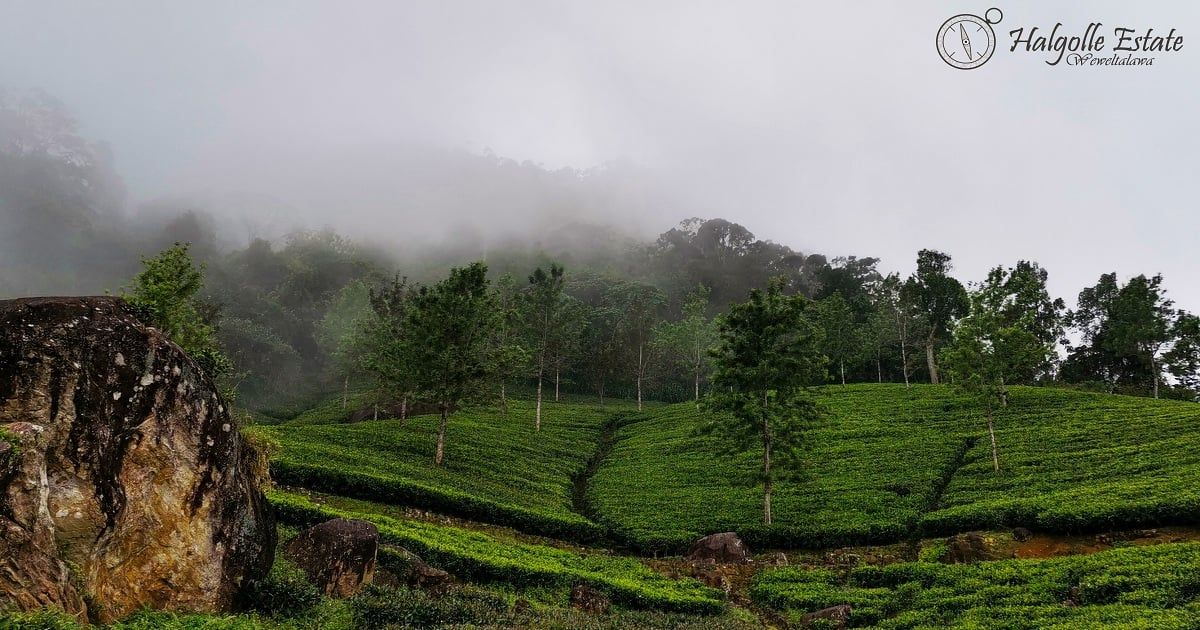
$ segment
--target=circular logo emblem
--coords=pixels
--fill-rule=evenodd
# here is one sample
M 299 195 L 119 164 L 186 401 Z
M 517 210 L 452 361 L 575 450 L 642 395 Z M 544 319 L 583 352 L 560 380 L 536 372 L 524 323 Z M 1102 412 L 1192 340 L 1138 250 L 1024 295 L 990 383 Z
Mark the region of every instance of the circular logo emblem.
M 992 26 L 999 23 L 1004 15 L 998 8 L 992 8 L 985 12 L 985 18 L 969 14 L 960 14 L 947 19 L 938 31 L 936 43 L 939 54 L 948 65 L 960 69 L 972 69 L 980 66 L 987 62 L 995 51 L 996 39 Z

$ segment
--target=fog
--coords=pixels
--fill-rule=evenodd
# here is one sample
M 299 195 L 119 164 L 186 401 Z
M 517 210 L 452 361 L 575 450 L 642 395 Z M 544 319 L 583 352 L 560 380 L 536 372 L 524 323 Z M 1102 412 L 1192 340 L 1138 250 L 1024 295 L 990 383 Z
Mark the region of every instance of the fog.
M 222 235 L 233 241 L 320 225 L 396 248 L 431 242 L 491 242 L 516 235 L 538 239 L 565 225 L 607 225 L 646 239 L 691 216 L 728 218 L 764 237 L 807 252 L 879 256 L 884 269 L 908 272 L 920 247 L 947 250 L 964 280 L 981 279 L 988 267 L 1032 258 L 1050 270 L 1051 290 L 1069 300 L 1104 272 L 1163 274 L 1178 305 L 1200 310 L 1200 288 L 1193 279 L 1200 214 L 1195 211 L 1200 57 L 1188 38 L 1200 32 L 1200 6 L 1180 3 L 1005 3 L 994 59 L 976 70 L 958 71 L 943 63 L 933 47 L 937 28 L 954 13 L 984 13 L 989 4 L 938 3 L 660 2 L 438 2 L 194 2 L 8 2 L 0 26 L 0 85 L 16 93 L 43 89 L 75 116 L 82 137 L 106 143 L 123 186 L 119 210 L 132 217 L 148 208 L 193 208 L 214 214 Z M 1009 28 L 1059 23 L 1076 36 L 1091 22 L 1180 31 L 1188 42 L 1180 52 L 1156 53 L 1154 66 L 1085 68 L 1046 65 L 1044 54 L 1009 52 Z

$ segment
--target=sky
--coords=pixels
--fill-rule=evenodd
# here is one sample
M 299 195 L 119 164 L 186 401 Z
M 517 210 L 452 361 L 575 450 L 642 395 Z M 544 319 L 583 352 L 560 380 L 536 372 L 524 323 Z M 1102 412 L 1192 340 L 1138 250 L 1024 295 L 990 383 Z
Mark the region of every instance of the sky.
M 648 238 L 691 216 L 728 218 L 764 237 L 806 252 L 881 257 L 883 269 L 909 273 L 920 247 L 950 252 L 961 279 L 980 280 L 990 266 L 1033 258 L 1049 270 L 1051 290 L 1069 301 L 1103 272 L 1162 274 L 1179 305 L 1200 311 L 1200 288 L 1192 274 L 1197 264 L 1200 85 L 1200 4 L 1164 2 L 1004 2 L 994 57 L 978 69 L 960 71 L 944 64 L 934 48 L 939 26 L 956 13 L 984 14 L 991 2 L 620 2 L 439 0 L 394 2 L 83 2 L 6 0 L 0 27 L 0 86 L 43 89 L 59 98 L 75 115 L 85 136 L 109 143 L 134 205 L 168 198 L 238 217 L 250 232 L 284 224 L 333 227 L 364 239 L 485 238 L 555 221 L 613 222 Z M 1183 50 L 1157 53 L 1150 67 L 1050 67 L 1045 53 L 1009 50 L 1011 29 L 1036 26 L 1046 32 L 1058 22 L 1074 37 L 1096 21 L 1112 48 L 1114 26 L 1183 34 Z

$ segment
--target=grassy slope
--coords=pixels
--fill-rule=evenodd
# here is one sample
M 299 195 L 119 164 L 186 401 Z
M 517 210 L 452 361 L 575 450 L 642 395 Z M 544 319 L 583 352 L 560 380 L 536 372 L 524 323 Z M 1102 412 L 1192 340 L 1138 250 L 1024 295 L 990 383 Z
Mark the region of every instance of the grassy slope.
M 483 521 L 509 525 L 535 533 L 574 539 L 588 539 L 596 537 L 599 528 L 572 510 L 572 475 L 582 469 L 595 449 L 601 424 L 618 407 L 572 404 L 548 404 L 544 407 L 542 432 L 533 431 L 533 406 L 530 402 L 513 401 L 507 416 L 496 410 L 470 409 L 453 414 L 448 429 L 446 462 L 440 470 L 432 465 L 437 418 L 428 415 L 406 421 L 386 420 L 349 424 L 285 425 L 255 428 L 280 442 L 283 451 L 272 462 L 272 473 L 280 483 L 328 491 L 336 494 L 421 507 Z
M 1010 560 L 962 565 L 907 563 L 856 569 L 844 580 L 827 570 L 786 568 L 760 573 L 750 591 L 759 604 L 798 614 L 847 603 L 853 607 L 851 627 L 1018 629 L 1132 628 L 1179 629 L 1200 627 L 1200 576 L 1195 569 L 1200 563 L 1200 544 L 1193 543 L 1117 549 L 1086 556 L 1074 556 L 1045 560 Z
M 1038 388 L 1014 388 L 1011 405 L 997 417 L 1003 472 L 992 473 L 986 432 L 977 408 L 944 386 L 861 385 L 825 388 L 820 396 L 832 415 L 812 433 L 803 477 L 778 484 L 774 506 L 776 527 L 761 527 L 761 491 L 744 483 L 759 461 L 755 452 L 733 460 L 713 455 L 711 446 L 693 433 L 699 414 L 688 404 L 657 408 L 621 429 L 617 446 L 596 475 L 590 497 L 602 520 L 642 550 L 678 550 L 699 535 L 733 529 L 758 546 L 818 547 L 899 539 L 919 523 L 921 533 L 939 534 L 989 526 L 1020 525 L 1064 531 L 1194 520 L 1200 512 L 1200 452 L 1187 447 L 1200 435 L 1200 405 Z M 947 472 L 954 472 L 936 510 L 927 513 Z M 973 440 L 974 445 L 959 462 L 962 449 Z
M 332 518 L 350 518 L 370 521 L 378 527 L 383 541 L 413 551 L 426 560 L 460 577 L 530 586 L 547 585 L 569 586 L 581 582 L 589 583 L 608 592 L 616 602 L 633 607 L 683 612 L 712 614 L 720 612 L 723 606 L 720 592 L 703 586 L 694 580 L 671 580 L 655 572 L 636 559 L 599 553 L 583 554 L 548 546 L 527 543 L 472 530 L 386 516 L 366 505 L 357 510 L 320 505 L 299 494 L 275 490 L 269 497 L 284 521 L 299 524 L 318 522 Z M 385 567 L 389 559 L 385 553 L 383 560 Z

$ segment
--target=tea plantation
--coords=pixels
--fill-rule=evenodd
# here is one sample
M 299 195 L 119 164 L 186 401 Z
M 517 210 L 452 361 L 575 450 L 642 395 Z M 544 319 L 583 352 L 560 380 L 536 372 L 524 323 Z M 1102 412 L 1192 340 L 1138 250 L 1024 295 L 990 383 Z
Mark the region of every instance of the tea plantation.
M 1192 447 L 1200 436 L 1200 404 L 1038 388 L 1014 388 L 1008 406 L 996 415 L 1002 472 L 992 472 L 989 443 L 980 410 L 945 386 L 856 385 L 823 389 L 820 398 L 831 414 L 810 433 L 806 465 L 794 479 L 776 485 L 774 527 L 761 527 L 761 492 L 749 482 L 759 454 L 730 458 L 714 455 L 714 445 L 695 431 L 701 417 L 693 405 L 685 404 L 651 409 L 620 429 L 617 444 L 596 475 L 589 494 L 601 522 L 643 552 L 679 552 L 700 534 L 734 529 L 757 548 L 812 548 L 894 541 L 912 536 L 949 534 L 974 529 L 1013 526 L 1064 532 L 1101 530 L 1114 527 L 1195 522 L 1200 515 L 1200 451 Z
M 772 570 L 759 574 L 750 590 L 753 598 L 759 605 L 800 613 L 848 603 L 852 608 L 850 627 L 900 628 L 1041 629 L 1109 628 L 1184 629 L 1200 627 L 1200 543 L 1121 548 L 1091 555 L 1042 560 L 1013 560 L 954 565 L 931 563 L 903 563 L 880 567 L 864 565 L 843 578 L 828 570 L 795 568 Z
M 597 539 L 600 529 L 572 509 L 572 475 L 582 469 L 596 447 L 602 424 L 616 408 L 574 404 L 546 405 L 541 432 L 533 431 L 533 404 L 513 400 L 507 414 L 495 409 L 470 409 L 453 414 L 447 433 L 447 460 L 442 468 L 433 467 L 434 440 L 438 417 L 420 416 L 405 420 L 383 420 L 349 424 L 290 424 L 256 427 L 251 431 L 279 442 L 281 449 L 271 464 L 272 476 L 278 483 L 371 500 L 408 505 L 482 521 L 514 526 L 531 532 L 578 540 Z
M 760 456 L 753 450 L 734 457 L 719 455 L 716 443 L 696 431 L 705 416 L 692 404 L 656 405 L 638 413 L 627 404 L 549 403 L 540 433 L 532 431 L 533 404 L 514 400 L 508 413 L 483 408 L 462 410 L 451 418 L 445 466 L 433 466 L 435 416 L 344 424 L 340 401 L 328 401 L 279 424 L 251 427 L 249 433 L 278 445 L 270 466 L 279 488 L 270 497 L 283 522 L 294 528 L 336 517 L 368 520 L 380 528 L 382 567 L 401 561 L 395 549 L 409 549 L 463 581 L 448 601 L 439 603 L 415 591 L 376 592 L 314 614 L 330 627 L 363 625 L 363 619 L 392 619 L 398 627 L 421 627 L 422 614 L 472 623 L 545 627 L 763 627 L 829 606 L 851 604 L 851 626 L 891 628 L 1200 627 L 1200 543 L 1111 549 L 1088 556 L 952 565 L 923 561 L 857 566 L 760 568 L 729 593 L 702 585 L 674 559 L 656 563 L 636 556 L 680 555 L 698 536 L 734 530 L 757 552 L 915 542 L 967 531 L 1026 527 L 1038 532 L 1082 533 L 1200 522 L 1200 405 L 1045 388 L 1014 387 L 1007 407 L 995 416 L 1001 471 L 992 471 L 989 436 L 977 405 L 948 387 L 867 384 L 817 390 L 828 415 L 808 433 L 803 466 L 776 485 L 774 526 L 761 526 L 761 492 L 752 482 Z M 608 593 L 617 609 L 609 618 L 582 617 L 565 607 L 566 591 L 582 582 Z M 534 614 L 513 607 L 517 597 L 536 602 Z M 246 627 L 277 627 L 281 620 L 267 616 Z M 249 618 L 239 617 L 220 627 L 240 627 Z

